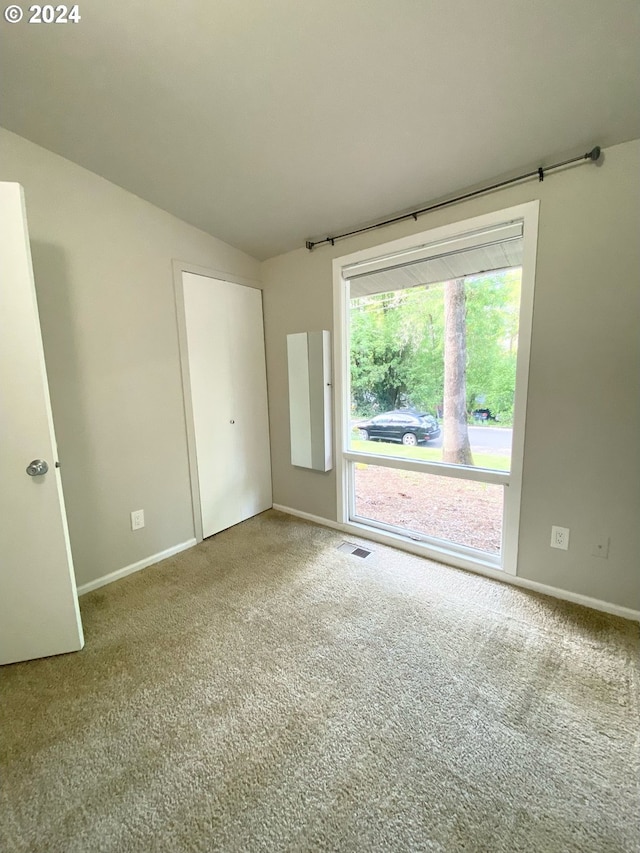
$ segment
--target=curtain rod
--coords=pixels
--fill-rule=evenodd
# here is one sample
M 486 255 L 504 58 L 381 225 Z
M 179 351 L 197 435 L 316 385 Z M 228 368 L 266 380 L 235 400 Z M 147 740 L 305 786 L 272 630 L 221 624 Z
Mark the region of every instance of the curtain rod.
M 597 162 L 600 157 L 601 151 L 600 146 L 596 146 L 585 154 L 556 163 L 545 168 L 541 166 L 534 170 L 506 180 L 499 182 L 411 212 L 397 216 L 363 227 L 315 241 L 306 241 L 305 246 L 310 252 L 318 245 L 329 243 L 333 246 L 335 241 L 366 232 L 412 218 L 416 221 L 418 216 L 495 190 L 516 183 L 536 177 L 542 182 L 546 174 L 571 164 L 587 161 Z

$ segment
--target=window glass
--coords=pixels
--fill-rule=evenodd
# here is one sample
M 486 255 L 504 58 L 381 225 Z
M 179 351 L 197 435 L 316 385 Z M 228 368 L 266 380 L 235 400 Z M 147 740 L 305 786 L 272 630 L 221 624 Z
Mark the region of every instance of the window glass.
M 385 284 L 398 287 L 385 292 L 368 293 L 350 299 L 351 449 L 389 455 L 385 442 L 392 443 L 395 455 L 500 470 L 510 470 L 518 338 L 521 267 L 463 276 L 459 279 L 406 285 L 404 269 L 385 271 Z M 357 425 L 379 413 L 374 422 L 392 426 L 430 425 L 430 434 L 402 446 L 402 435 L 391 433 L 375 440 L 364 439 Z M 422 422 L 407 413 L 387 414 L 404 407 L 422 413 Z M 357 291 L 366 289 L 360 280 Z
M 494 555 L 499 555 L 501 548 L 504 486 L 499 485 L 385 467 L 355 463 L 355 511 L 356 517 L 407 530 L 411 533 L 461 545 Z

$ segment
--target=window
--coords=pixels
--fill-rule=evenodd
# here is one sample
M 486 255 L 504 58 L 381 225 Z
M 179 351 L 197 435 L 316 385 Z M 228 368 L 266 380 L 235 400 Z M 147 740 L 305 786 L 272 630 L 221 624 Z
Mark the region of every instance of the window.
M 521 475 L 538 204 L 533 202 L 336 260 L 336 355 L 340 425 L 339 502 L 343 522 L 402 541 L 421 544 L 424 551 L 461 565 L 516 570 Z

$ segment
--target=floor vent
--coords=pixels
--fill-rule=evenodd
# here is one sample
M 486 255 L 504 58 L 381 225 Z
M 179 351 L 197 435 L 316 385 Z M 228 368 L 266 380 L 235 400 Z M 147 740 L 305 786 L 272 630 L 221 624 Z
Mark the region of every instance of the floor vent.
M 343 542 L 339 547 L 338 545 L 338 550 L 352 555 L 361 558 L 365 558 L 370 556 L 372 552 L 366 549 L 351 543 Z

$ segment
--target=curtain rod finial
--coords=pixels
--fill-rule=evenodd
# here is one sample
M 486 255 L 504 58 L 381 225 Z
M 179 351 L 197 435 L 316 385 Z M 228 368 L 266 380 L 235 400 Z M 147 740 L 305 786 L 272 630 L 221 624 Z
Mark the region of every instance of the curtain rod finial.
M 596 146 L 585 156 L 589 159 L 594 162 L 595 162 L 599 159 L 601 154 L 601 150 L 600 146 Z
M 306 248 L 310 251 L 312 251 L 314 247 L 314 243 L 313 242 L 308 240 L 305 244 Z

